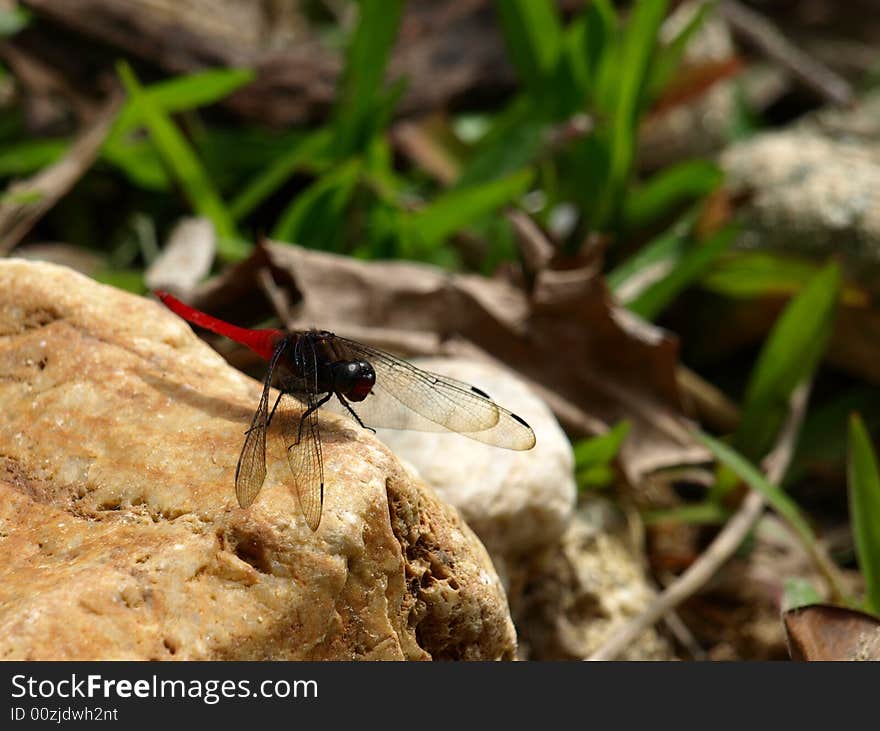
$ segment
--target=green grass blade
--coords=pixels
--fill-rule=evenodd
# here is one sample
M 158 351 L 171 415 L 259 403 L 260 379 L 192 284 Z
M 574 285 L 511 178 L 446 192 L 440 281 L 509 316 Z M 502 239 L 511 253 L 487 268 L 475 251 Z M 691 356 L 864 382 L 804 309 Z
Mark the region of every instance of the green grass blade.
M 224 68 L 203 71 L 163 81 L 143 88 L 143 94 L 151 105 L 157 107 L 167 114 L 183 112 L 212 104 L 253 81 L 255 74 L 252 70 L 244 68 Z M 109 139 L 118 139 L 144 123 L 133 99 L 121 109 Z
M 6 39 L 15 35 L 26 27 L 30 22 L 32 17 L 30 11 L 20 6 L 15 6 L 0 9 L 0 38 Z
M 612 113 L 613 120 L 610 135 L 610 146 L 611 160 L 608 185 L 599 214 L 597 225 L 606 227 L 616 214 L 615 208 L 623 198 L 622 193 L 630 176 L 635 153 L 638 119 L 645 102 L 645 89 L 657 43 L 657 38 L 667 5 L 666 0 L 637 0 L 628 20 L 619 53 L 618 76 Z
M 722 175 L 717 165 L 709 161 L 693 160 L 672 166 L 655 175 L 646 183 L 629 191 L 623 209 L 623 226 L 629 230 L 642 228 L 670 213 L 675 207 L 703 197 L 712 192 L 721 183 Z
M 397 33 L 403 6 L 402 0 L 359 0 L 359 21 L 347 51 L 345 68 L 337 107 L 334 116 L 335 143 L 334 148 L 339 160 L 363 149 L 376 131 L 377 117 L 384 116 L 385 110 L 381 100 L 386 67 Z
M 171 186 L 171 181 L 165 167 L 156 152 L 155 146 L 148 139 L 126 140 L 107 140 L 102 148 L 101 155 L 103 161 L 119 169 L 138 187 L 154 191 L 168 191 Z
M 226 260 L 235 260 L 246 256 L 250 248 L 238 236 L 231 216 L 196 155 L 184 136 L 163 110 L 151 102 L 128 64 L 121 61 L 118 65 L 118 72 L 131 100 L 137 107 L 138 113 L 149 131 L 150 137 L 163 161 L 179 184 L 194 210 L 212 221 L 218 235 L 218 254 Z
M 479 217 L 490 214 L 500 207 L 525 193 L 532 180 L 532 171 L 524 170 L 507 177 L 482 184 L 458 188 L 449 191 L 437 197 L 428 205 L 419 211 L 406 216 L 404 224 L 408 234 L 415 241 L 426 248 L 431 248 L 439 244 L 450 235 L 462 229 Z
M 591 99 L 595 96 L 598 74 L 613 34 L 616 21 L 613 11 L 606 2 L 591 2 L 578 17 L 566 28 L 563 44 L 563 49 L 572 78 L 583 101 Z
M 714 234 L 705 242 L 694 247 L 684 255 L 667 275 L 650 285 L 635 299 L 628 305 L 629 309 L 647 320 L 654 320 L 679 294 L 700 277 L 718 256 L 726 250 L 739 234 L 735 227 L 728 227 Z
M 782 606 L 783 612 L 800 607 L 819 603 L 823 601 L 823 597 L 819 594 L 810 582 L 800 577 L 790 577 L 785 580 L 783 587 L 783 599 Z
M 563 34 L 561 21 L 555 3 L 550 0 L 497 0 L 495 4 L 511 60 L 525 86 L 532 97 L 539 98 L 546 95 L 550 78 L 554 71 L 562 49 Z
M 612 483 L 615 477 L 613 464 L 630 430 L 630 422 L 622 421 L 605 433 L 594 437 L 578 441 L 574 446 L 576 481 L 580 489 L 587 489 L 604 487 Z
M 701 278 L 701 286 L 706 289 L 731 298 L 750 299 L 766 296 L 791 296 L 797 294 L 815 277 L 822 267 L 816 260 L 781 254 L 749 251 L 737 251 L 719 261 Z M 841 301 L 848 304 L 865 305 L 866 295 L 856 286 L 846 286 L 841 294 Z
M 687 504 L 678 507 L 660 510 L 647 511 L 642 514 L 642 518 L 646 525 L 652 525 L 664 523 L 675 523 L 695 525 L 720 525 L 730 518 L 730 511 L 723 506 L 711 501 L 704 501 L 699 503 Z
M 659 94 L 673 78 L 675 73 L 679 67 L 689 42 L 700 28 L 707 17 L 714 9 L 717 2 L 713 0 L 705 1 L 693 12 L 692 16 L 673 39 L 658 50 L 656 59 L 652 66 L 651 74 L 649 83 L 652 96 Z
M 636 299 L 649 285 L 672 272 L 687 250 L 687 243 L 691 236 L 699 211 L 696 207 L 688 213 L 666 231 L 644 246 L 606 275 L 606 281 L 623 304 L 628 304 Z
M 601 463 L 611 462 L 617 455 L 624 441 L 630 430 L 631 424 L 625 420 L 620 422 L 603 434 L 590 438 L 579 440 L 573 447 L 575 463 L 575 468 L 579 469 Z
M 870 436 L 860 416 L 852 414 L 849 425 L 849 453 L 847 473 L 850 504 L 850 511 L 859 567 L 865 581 L 868 607 L 874 613 L 880 612 L 880 479 L 876 455 Z
M 0 150 L 0 176 L 29 175 L 57 161 L 65 153 L 69 146 L 69 141 L 62 139 L 45 139 L 41 140 L 20 141 Z
M 336 248 L 345 222 L 345 211 L 360 177 L 362 166 L 360 159 L 354 158 L 323 175 L 297 196 L 282 214 L 272 232 L 272 238 L 319 249 L 332 250 Z
M 792 526 L 804 542 L 813 545 L 816 538 L 809 524 L 794 501 L 777 486 L 771 483 L 749 460 L 728 445 L 701 432 L 695 432 L 698 438 L 720 462 L 731 470 L 750 487 L 761 494 L 773 508 L 778 513 Z
M 297 142 L 289 151 L 282 155 L 271 165 L 249 182 L 230 203 L 229 210 L 235 220 L 241 220 L 255 209 L 283 185 L 291 176 L 305 165 L 309 164 L 325 150 L 331 138 L 329 129 L 322 129 Z
M 742 417 L 734 442 L 748 459 L 759 460 L 770 447 L 786 418 L 790 396 L 796 387 L 810 378 L 820 361 L 831 333 L 837 303 L 841 287 L 841 274 L 838 266 L 832 262 L 815 276 L 796 298 L 792 300 L 777 320 L 763 347 L 748 383 Z
M 535 119 L 530 100 L 525 97 L 519 97 L 497 116 L 491 129 L 479 142 L 471 157 L 464 166 L 455 186 L 461 188 L 497 179 L 521 169 L 532 162 L 545 141 L 545 125 Z

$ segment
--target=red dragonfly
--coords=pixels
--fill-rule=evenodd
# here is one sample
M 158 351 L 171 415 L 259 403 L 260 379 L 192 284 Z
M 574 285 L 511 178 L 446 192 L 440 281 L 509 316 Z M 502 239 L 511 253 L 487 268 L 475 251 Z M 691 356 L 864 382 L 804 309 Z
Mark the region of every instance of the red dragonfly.
M 466 383 L 420 369 L 381 350 L 321 330 L 291 331 L 240 328 L 195 309 L 164 292 L 155 292 L 162 302 L 182 318 L 247 347 L 269 362 L 261 398 L 248 430 L 235 471 L 236 498 L 243 509 L 253 504 L 266 476 L 266 433 L 277 413 L 286 444 L 288 464 L 293 474 L 299 505 L 309 527 L 316 531 L 321 519 L 324 490 L 323 455 L 317 410 L 334 396 L 361 427 L 369 429 L 362 417 L 372 425 L 392 428 L 455 432 L 490 445 L 516 450 L 530 450 L 536 442 L 534 432 L 523 419 L 493 402 L 486 393 Z M 280 389 L 270 410 L 270 392 L 273 382 Z

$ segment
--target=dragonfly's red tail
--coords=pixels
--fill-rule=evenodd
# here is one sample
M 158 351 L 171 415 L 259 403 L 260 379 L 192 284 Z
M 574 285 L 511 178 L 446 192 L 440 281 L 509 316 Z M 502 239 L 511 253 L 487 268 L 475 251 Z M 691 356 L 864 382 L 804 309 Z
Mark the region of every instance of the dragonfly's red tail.
M 281 330 L 273 329 L 246 329 L 228 323 L 189 306 L 164 291 L 155 291 L 156 296 L 171 310 L 187 321 L 193 324 L 228 338 L 247 347 L 266 360 L 270 360 L 280 337 L 284 334 Z

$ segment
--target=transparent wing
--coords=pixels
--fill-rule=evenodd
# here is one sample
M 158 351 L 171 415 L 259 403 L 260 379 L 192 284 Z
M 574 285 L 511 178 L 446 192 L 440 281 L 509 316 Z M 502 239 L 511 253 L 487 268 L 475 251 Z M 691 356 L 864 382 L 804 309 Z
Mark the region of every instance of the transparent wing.
M 324 479 L 322 450 L 317 409 L 312 409 L 313 404 L 300 417 L 291 409 L 287 410 L 282 420 L 282 429 L 285 437 L 288 463 L 292 474 L 299 505 L 302 513 L 310 529 L 316 531 L 320 523 L 323 503 Z
M 446 429 L 491 445 L 517 450 L 528 450 L 535 445 L 534 432 L 523 419 L 493 402 L 487 394 L 466 383 L 420 369 L 381 350 L 337 336 L 341 344 L 355 356 L 371 363 L 376 372 L 376 383 L 371 394 L 365 401 L 351 405 L 367 426 L 435 431 Z
M 285 440 L 288 463 L 291 471 L 300 508 L 311 530 L 317 530 L 321 519 L 323 500 L 324 481 L 322 448 L 317 411 L 322 402 L 317 398 L 317 364 L 313 344 L 307 339 L 301 339 L 295 347 L 293 355 L 301 380 L 294 388 L 294 383 L 287 384 L 293 389 L 284 396 L 285 406 L 281 415 L 282 430 Z M 304 411 L 296 408 L 294 399 L 306 407 Z
M 235 471 L 235 489 L 239 505 L 243 508 L 249 507 L 255 500 L 266 477 L 266 435 L 269 419 L 268 405 L 274 372 L 284 348 L 284 344 L 280 344 L 273 354 L 264 382 L 261 398 L 257 409 L 254 414 L 250 427 L 247 431 L 245 439 Z

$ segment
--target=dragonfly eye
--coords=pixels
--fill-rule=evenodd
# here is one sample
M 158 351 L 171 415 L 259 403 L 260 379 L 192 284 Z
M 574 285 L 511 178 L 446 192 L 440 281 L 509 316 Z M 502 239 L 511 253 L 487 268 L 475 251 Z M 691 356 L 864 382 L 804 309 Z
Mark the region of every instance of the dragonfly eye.
M 372 365 L 368 361 L 350 361 L 338 363 L 334 369 L 334 390 L 344 396 L 351 401 L 357 402 L 362 401 L 369 395 L 376 380 L 376 375 Z

